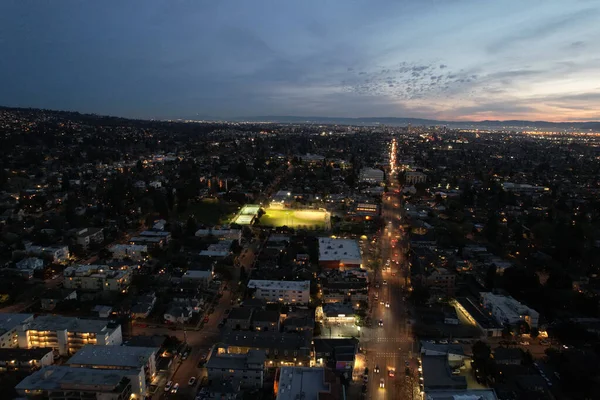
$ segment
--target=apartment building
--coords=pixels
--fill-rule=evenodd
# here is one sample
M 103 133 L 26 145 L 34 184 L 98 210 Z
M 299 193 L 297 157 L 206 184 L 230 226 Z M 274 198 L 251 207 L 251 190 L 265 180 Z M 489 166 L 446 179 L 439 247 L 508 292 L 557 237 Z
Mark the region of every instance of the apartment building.
M 68 267 L 64 271 L 64 287 L 68 289 L 77 289 L 87 291 L 106 291 L 121 292 L 125 293 L 128 289 L 131 282 L 132 272 L 128 269 L 112 270 L 106 265 L 77 265 Z
M 112 253 L 113 258 L 117 259 L 121 259 L 128 258 L 134 261 L 138 262 L 143 260 L 146 256 L 148 252 L 148 248 L 146 245 L 124 244 L 118 244 L 111 246 L 107 249 Z
M 262 280 L 250 280 L 247 287 L 250 289 L 256 289 L 255 296 L 256 298 L 263 299 L 269 303 L 300 304 L 308 304 L 310 300 L 310 281 L 284 281 Z
M 89 368 L 111 370 L 123 370 L 131 372 L 128 376 L 131 378 L 132 392 L 139 394 L 145 394 L 148 386 L 157 373 L 156 364 L 156 356 L 160 349 L 156 347 L 111 346 L 91 345 L 87 345 L 82 348 L 66 362 L 66 365 L 75 368 Z
M 4 313 L 0 313 L 0 348 L 16 348 L 18 345 L 18 329 L 23 325 L 34 320 L 33 314 Z
M 89 248 L 90 244 L 101 244 L 104 240 L 104 234 L 102 228 L 84 228 L 76 232 L 76 240 L 77 244 L 81 246 L 85 249 Z
M 245 354 L 228 354 L 222 349 L 215 348 L 205 366 L 207 370 L 209 380 L 217 381 L 218 380 L 230 380 L 238 382 L 242 388 L 247 389 L 258 388 L 262 388 L 264 381 L 264 375 L 266 356 L 264 350 L 250 350 Z
M 47 366 L 52 365 L 54 361 L 53 352 L 53 348 L 37 348 L 31 349 L 9 348 L 0 349 L 0 373 L 9 372 L 32 372 L 40 368 Z
M 18 348 L 51 347 L 62 355 L 73 354 L 83 347 L 88 344 L 95 344 L 105 346 L 117 346 L 122 344 L 122 336 L 121 325 L 113 324 L 103 320 L 91 320 L 51 315 L 45 315 L 36 318 L 20 326 L 17 333 L 18 337 Z
M 130 400 L 135 393 L 132 389 L 132 384 L 129 371 L 119 370 L 108 370 L 88 368 L 76 368 L 65 366 L 56 366 L 52 365 L 41 369 L 28 376 L 14 387 L 21 398 L 36 400 L 41 398 L 55 400 L 87 400 L 91 399 L 112 400 Z
M 498 323 L 508 325 L 515 325 L 521 322 L 524 322 L 528 324 L 530 328 L 537 328 L 539 321 L 539 313 L 535 310 L 530 308 L 523 304 L 522 304 L 510 296 L 498 295 L 491 292 L 481 292 L 481 296 L 483 307 L 489 311 Z

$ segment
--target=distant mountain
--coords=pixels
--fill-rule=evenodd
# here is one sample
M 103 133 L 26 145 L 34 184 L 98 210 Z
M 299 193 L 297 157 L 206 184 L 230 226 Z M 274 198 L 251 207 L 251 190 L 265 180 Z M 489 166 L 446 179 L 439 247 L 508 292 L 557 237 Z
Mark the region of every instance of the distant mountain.
M 415 118 L 377 117 L 358 118 L 336 117 L 268 116 L 258 116 L 256 117 L 234 118 L 233 121 L 263 122 L 286 123 L 313 123 L 332 124 L 355 125 L 378 125 L 405 126 L 409 124 L 416 126 L 420 126 L 424 125 L 429 126 L 434 125 L 438 126 L 461 127 L 492 128 L 508 127 L 519 128 L 543 128 L 566 129 L 581 129 L 600 130 L 600 122 L 593 121 L 587 122 L 560 122 L 538 121 L 510 120 L 503 121 L 497 120 L 471 121 L 446 121 L 429 119 Z

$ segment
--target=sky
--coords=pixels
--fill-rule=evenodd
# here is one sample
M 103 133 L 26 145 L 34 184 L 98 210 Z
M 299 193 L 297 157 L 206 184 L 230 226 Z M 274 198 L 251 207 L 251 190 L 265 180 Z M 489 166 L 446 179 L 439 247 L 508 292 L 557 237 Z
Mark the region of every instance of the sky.
M 513 119 L 560 121 L 600 121 L 600 0 L 182 0 L 4 0 L 0 2 L 0 105 L 57 109 L 141 118 L 224 118 L 266 116 L 409 117 L 455 120 Z

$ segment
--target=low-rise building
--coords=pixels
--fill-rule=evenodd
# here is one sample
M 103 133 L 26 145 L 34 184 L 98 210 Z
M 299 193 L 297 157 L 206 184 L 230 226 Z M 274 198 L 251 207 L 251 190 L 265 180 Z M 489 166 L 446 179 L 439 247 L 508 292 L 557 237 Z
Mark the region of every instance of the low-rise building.
M 268 310 L 255 310 L 252 316 L 252 325 L 256 331 L 274 331 L 278 332 L 280 329 L 280 314 L 278 311 Z
M 50 311 L 54 309 L 56 305 L 64 301 L 73 300 L 77 300 L 77 291 L 73 289 L 57 289 L 53 290 L 49 290 L 42 295 L 40 299 L 41 303 L 41 307 L 43 310 Z
M 232 309 L 227 317 L 225 326 L 233 330 L 249 330 L 252 325 L 252 315 L 255 309 L 248 307 L 237 307 Z
M 44 262 L 42 259 L 34 257 L 29 257 L 20 261 L 15 264 L 16 268 L 20 270 L 40 270 L 44 268 Z
M 39 246 L 28 244 L 25 245 L 25 250 L 27 254 L 36 255 L 44 255 L 50 258 L 52 262 L 61 263 L 65 263 L 69 258 L 69 251 L 68 246 Z
M 144 319 L 148 317 L 152 311 L 156 303 L 157 298 L 154 292 L 141 296 L 136 299 L 136 303 L 131 309 L 132 318 L 137 319 Z
M 310 300 L 310 281 L 284 281 L 262 280 L 250 280 L 247 287 L 250 289 L 256 289 L 254 296 L 265 300 L 270 303 L 299 304 L 308 304 Z
M 0 313 L 0 348 L 14 348 L 18 347 L 18 331 L 20 327 L 29 322 L 33 321 L 33 314 L 7 313 Z
M 253 389 L 262 388 L 264 381 L 264 376 L 266 356 L 264 350 L 250 350 L 245 354 L 229 354 L 222 350 L 215 348 L 205 365 L 210 380 L 228 380 L 238 382 L 243 389 L 255 388 Z
M 104 240 L 104 234 L 102 228 L 84 228 L 76 232 L 76 242 L 86 250 L 91 244 L 101 244 Z
M 379 184 L 383 182 L 384 178 L 384 171 L 379 169 L 371 168 L 364 168 L 360 170 L 359 177 L 359 181 L 361 182 L 373 184 Z
M 316 366 L 326 366 L 334 370 L 351 371 L 354 367 L 355 357 L 359 349 L 359 340 L 356 338 L 313 338 L 314 358 L 314 362 Z
M 337 239 L 326 237 L 321 237 L 319 240 L 319 264 L 324 268 L 332 268 L 336 269 L 341 268 L 361 268 L 363 263 L 361 250 L 357 241 L 349 239 Z
M 128 258 L 134 261 L 138 262 L 143 260 L 147 255 L 148 251 L 148 247 L 145 245 L 123 244 L 116 244 L 107 248 L 112 254 L 113 258 L 117 259 L 121 259 Z
M 482 292 L 481 297 L 483 305 L 492 315 L 498 323 L 506 325 L 512 325 L 514 326 L 520 323 L 527 323 L 530 328 L 537 328 L 539 321 L 539 313 L 509 296 L 499 295 L 489 292 Z
M 328 324 L 354 325 L 356 320 L 355 312 L 353 307 L 349 304 L 339 303 L 327 303 L 322 306 L 323 321 Z
M 37 369 L 47 366 L 52 365 L 54 361 L 53 352 L 53 348 L 35 348 L 31 349 L 11 348 L 2 348 L 0 351 L 0 373 L 7 372 L 27 372 L 31 373 Z
M 405 183 L 411 185 L 417 183 L 424 183 L 427 179 L 427 175 L 422 172 L 416 171 L 409 171 L 405 172 Z
M 241 236 L 242 232 L 240 229 L 227 229 L 210 228 L 206 229 L 199 229 L 195 234 L 196 237 L 204 237 L 213 236 L 221 240 L 241 240 Z
M 148 385 L 156 375 L 156 356 L 159 350 L 158 347 L 109 346 L 91 345 L 87 345 L 82 348 L 66 362 L 66 365 L 76 368 L 88 368 L 112 370 L 121 370 L 130 371 L 129 376 L 133 377 L 131 384 L 134 393 L 145 394 Z
M 58 366 L 52 365 L 38 370 L 21 381 L 15 388 L 20 397 L 27 399 L 56 399 L 83 400 L 87 399 L 120 400 L 130 399 L 133 393 L 132 380 L 128 371 L 122 370 L 108 370 L 89 368 L 74 368 L 66 366 Z
M 103 291 L 126 292 L 130 286 L 132 273 L 128 268 L 117 270 L 112 270 L 106 265 L 77 265 L 68 267 L 64 271 L 64 287 L 70 289 L 77 289 L 86 291 Z
M 344 400 L 346 396 L 340 380 L 333 372 L 325 368 L 285 367 L 280 369 L 276 375 L 275 380 L 274 389 L 276 393 L 276 400 L 296 400 L 300 399 L 307 400 Z
M 211 270 L 188 270 L 183 274 L 182 278 L 182 282 L 193 282 L 201 287 L 205 288 L 209 286 L 209 285 L 213 280 L 214 276 L 214 272 Z
M 18 327 L 18 347 L 23 348 L 50 347 L 57 351 L 62 355 L 73 354 L 82 347 L 88 344 L 94 344 L 106 346 L 119 346 L 122 342 L 122 333 L 120 325 L 101 320 L 91 320 L 51 315 L 40 316 Z

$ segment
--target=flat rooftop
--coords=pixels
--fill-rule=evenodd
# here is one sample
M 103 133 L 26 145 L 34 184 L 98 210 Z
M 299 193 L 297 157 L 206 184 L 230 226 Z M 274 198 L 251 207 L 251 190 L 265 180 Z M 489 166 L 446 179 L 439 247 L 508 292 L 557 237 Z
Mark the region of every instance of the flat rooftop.
M 149 358 L 159 351 L 159 347 L 146 347 L 116 346 L 86 345 L 67 361 L 67 365 L 112 366 L 136 368 L 140 368 L 146 364 Z
M 424 400 L 498 400 L 498 397 L 493 389 L 474 389 L 472 390 L 434 390 L 425 392 Z
M 249 364 L 254 364 L 259 365 L 259 368 L 262 369 L 266 359 L 265 351 L 261 350 L 249 350 L 247 354 L 218 354 L 218 350 L 216 347 L 205 366 L 210 369 L 214 368 L 217 369 L 234 369 L 238 370 L 249 369 Z
M 325 382 L 324 376 L 325 372 L 323 368 L 286 367 L 282 367 L 280 373 L 278 391 L 276 400 L 297 400 L 303 394 L 302 400 L 319 400 L 319 392 L 328 392 L 331 386 Z
M 122 370 L 110 370 L 86 368 L 78 368 L 63 366 L 48 366 L 37 371 L 23 379 L 15 388 L 17 390 L 41 390 L 46 391 L 50 390 L 73 389 L 81 387 L 86 389 L 91 386 L 97 391 L 109 391 L 118 386 L 130 371 Z
M 451 389 L 467 389 L 467 382 L 465 377 L 461 376 L 453 376 L 448 365 L 447 358 L 446 356 L 426 356 L 422 358 L 422 363 L 424 386 L 426 390 Z
M 247 287 L 250 288 L 264 289 L 281 290 L 299 290 L 301 291 L 310 290 L 310 281 L 285 281 L 263 280 L 249 280 Z
M 33 314 L 11 313 L 0 313 L 0 335 L 6 332 L 11 330 L 17 326 L 22 324 L 33 317 Z
M 74 317 L 69 317 L 49 315 L 44 315 L 36 318 L 28 324 L 27 330 L 48 331 L 66 330 L 70 332 L 93 333 L 102 333 L 111 332 L 116 328 L 109 328 L 106 320 L 81 319 Z
M 10 360 L 22 361 L 39 360 L 49 353 L 53 352 L 53 348 L 33 348 L 29 349 L 19 348 L 0 348 L 0 360 L 3 361 L 12 361 Z
M 335 261 L 339 260 L 342 261 L 346 260 L 352 263 L 362 263 L 362 256 L 358 242 L 356 240 L 346 239 L 337 239 L 322 237 L 319 240 L 319 261 Z

